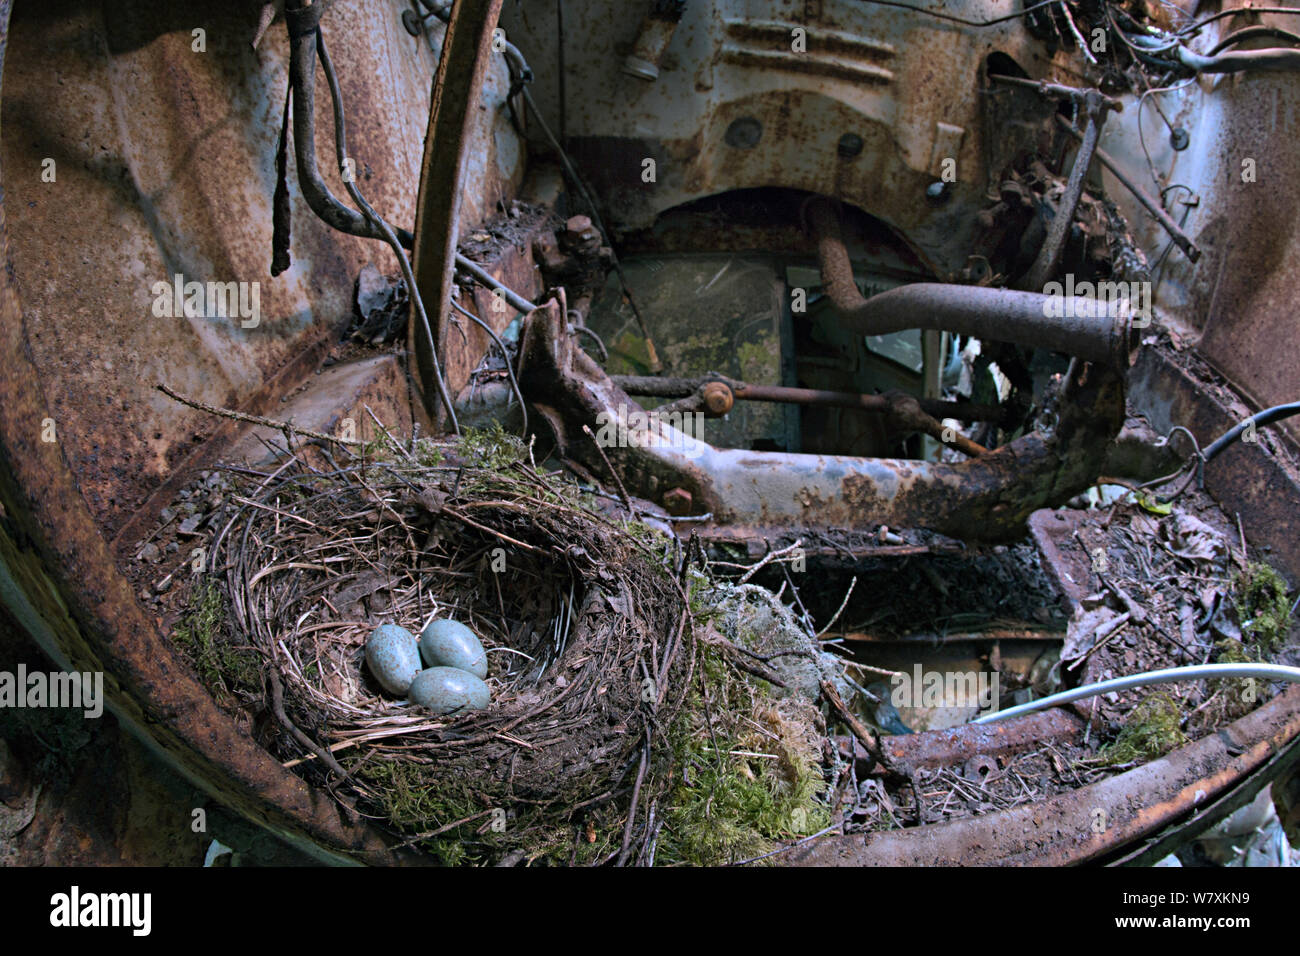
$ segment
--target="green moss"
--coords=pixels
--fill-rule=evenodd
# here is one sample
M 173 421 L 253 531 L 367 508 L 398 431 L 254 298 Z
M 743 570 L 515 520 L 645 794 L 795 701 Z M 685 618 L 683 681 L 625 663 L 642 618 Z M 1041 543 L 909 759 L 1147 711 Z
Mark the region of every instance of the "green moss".
M 520 439 L 505 432 L 499 422 L 494 420 L 486 427 L 479 429 L 467 429 L 462 435 L 459 446 L 460 454 L 469 465 L 492 470 L 501 470 L 524 458 L 527 448 Z
M 1175 701 L 1167 694 L 1158 692 L 1149 695 L 1130 713 L 1117 739 L 1103 747 L 1099 754 L 1103 762 L 1114 765 L 1153 760 L 1188 741 L 1180 728 L 1181 714 Z
M 1243 642 L 1235 639 L 1225 638 L 1214 643 L 1215 650 L 1214 659 L 1216 663 L 1244 663 L 1253 662 L 1257 660 L 1247 649 Z
M 775 702 L 751 683 L 739 678 L 713 650 L 701 649 L 702 691 L 697 691 L 668 737 L 674 750 L 675 778 L 678 782 L 664 808 L 665 824 L 656 861 L 665 864 L 718 865 L 758 856 L 775 848 L 778 842 L 810 834 L 827 826 L 830 811 L 821 798 L 825 788 L 817 751 L 805 738 L 806 725 L 779 710 L 779 706 L 795 706 L 794 701 Z
M 645 338 L 635 330 L 628 330 L 617 336 L 609 345 L 610 362 L 607 366 L 610 374 L 650 374 L 650 360 Z
M 190 591 L 188 607 L 172 632 L 172 639 L 182 650 L 195 668 L 202 682 L 215 697 L 260 693 L 260 657 L 253 649 L 236 647 L 231 643 L 226 626 L 228 611 L 225 599 L 217 582 L 204 575 Z
M 1241 624 L 1243 640 L 1253 645 L 1263 654 L 1268 655 L 1279 649 L 1285 640 L 1289 625 L 1290 611 L 1286 583 L 1274 569 L 1266 564 L 1253 562 L 1233 578 L 1233 583 Z
M 775 337 L 768 337 L 756 342 L 740 342 L 736 349 L 739 376 L 743 380 L 764 382 L 771 379 L 774 368 L 779 370 L 779 359 L 775 351 L 777 344 Z

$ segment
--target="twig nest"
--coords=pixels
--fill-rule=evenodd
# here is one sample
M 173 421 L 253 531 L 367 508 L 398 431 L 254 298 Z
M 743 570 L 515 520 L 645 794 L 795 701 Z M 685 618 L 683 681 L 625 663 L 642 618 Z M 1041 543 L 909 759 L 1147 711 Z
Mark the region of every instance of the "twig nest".
M 480 641 L 471 629 L 456 620 L 448 619 L 440 619 L 429 622 L 419 638 L 419 649 L 426 663 L 431 667 L 457 668 L 473 675 L 481 680 L 488 676 L 488 667 L 486 653 Z
M 394 694 L 406 695 L 421 670 L 419 642 L 411 632 L 399 625 L 385 624 L 375 628 L 366 641 L 365 650 L 366 663 L 373 675 L 385 689 Z
M 411 703 L 427 708 L 439 715 L 446 715 L 472 710 L 485 710 L 489 704 L 490 692 L 486 683 L 475 675 L 454 667 L 438 666 L 421 671 L 410 685 L 408 696 Z

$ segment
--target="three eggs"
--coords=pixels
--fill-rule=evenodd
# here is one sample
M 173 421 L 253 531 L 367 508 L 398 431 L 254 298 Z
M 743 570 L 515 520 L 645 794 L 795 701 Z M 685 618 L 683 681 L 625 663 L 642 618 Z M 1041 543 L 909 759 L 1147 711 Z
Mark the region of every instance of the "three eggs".
M 490 690 L 484 680 L 488 672 L 486 653 L 477 636 L 465 625 L 450 619 L 439 619 L 428 623 L 418 639 L 407 629 L 393 624 L 379 625 L 368 638 L 365 649 L 366 662 L 371 672 L 384 688 L 392 693 L 407 696 L 412 703 L 426 708 L 441 716 L 465 711 L 486 709 L 490 700 Z

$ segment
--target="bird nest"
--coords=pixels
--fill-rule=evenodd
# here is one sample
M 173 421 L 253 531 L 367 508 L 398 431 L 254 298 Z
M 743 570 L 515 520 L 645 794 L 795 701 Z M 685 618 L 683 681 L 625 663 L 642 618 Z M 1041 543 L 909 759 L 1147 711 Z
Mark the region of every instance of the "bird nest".
M 684 702 L 696 658 L 686 597 L 660 538 L 604 512 L 596 499 L 536 468 L 518 445 L 497 434 L 493 441 L 437 446 L 426 440 L 410 448 L 387 442 L 375 458 L 339 468 L 315 469 L 299 460 L 273 477 L 249 482 L 236 499 L 242 507 L 213 544 L 213 567 L 223 568 L 231 640 L 259 657 L 267 746 L 295 771 L 326 789 L 352 811 L 381 819 L 410 844 L 452 861 L 551 856 L 570 862 L 636 861 L 652 828 L 644 809 L 667 781 L 661 767 L 668 750 L 654 745 Z M 377 624 L 396 623 L 417 634 L 434 617 L 453 617 L 475 630 L 488 652 L 491 704 L 484 710 L 442 718 L 385 692 L 364 664 L 364 641 Z

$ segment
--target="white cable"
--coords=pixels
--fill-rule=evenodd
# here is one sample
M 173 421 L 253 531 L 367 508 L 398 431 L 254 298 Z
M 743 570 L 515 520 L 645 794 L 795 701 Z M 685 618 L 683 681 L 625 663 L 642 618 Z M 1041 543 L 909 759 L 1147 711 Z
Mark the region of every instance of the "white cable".
M 1273 664 L 1225 663 L 1186 666 L 1156 670 L 1107 680 L 1086 685 L 979 717 L 970 723 L 985 724 L 1044 709 L 1084 698 L 1131 689 L 1135 687 L 1177 682 L 1196 679 L 1244 678 L 1300 683 L 1300 668 Z

